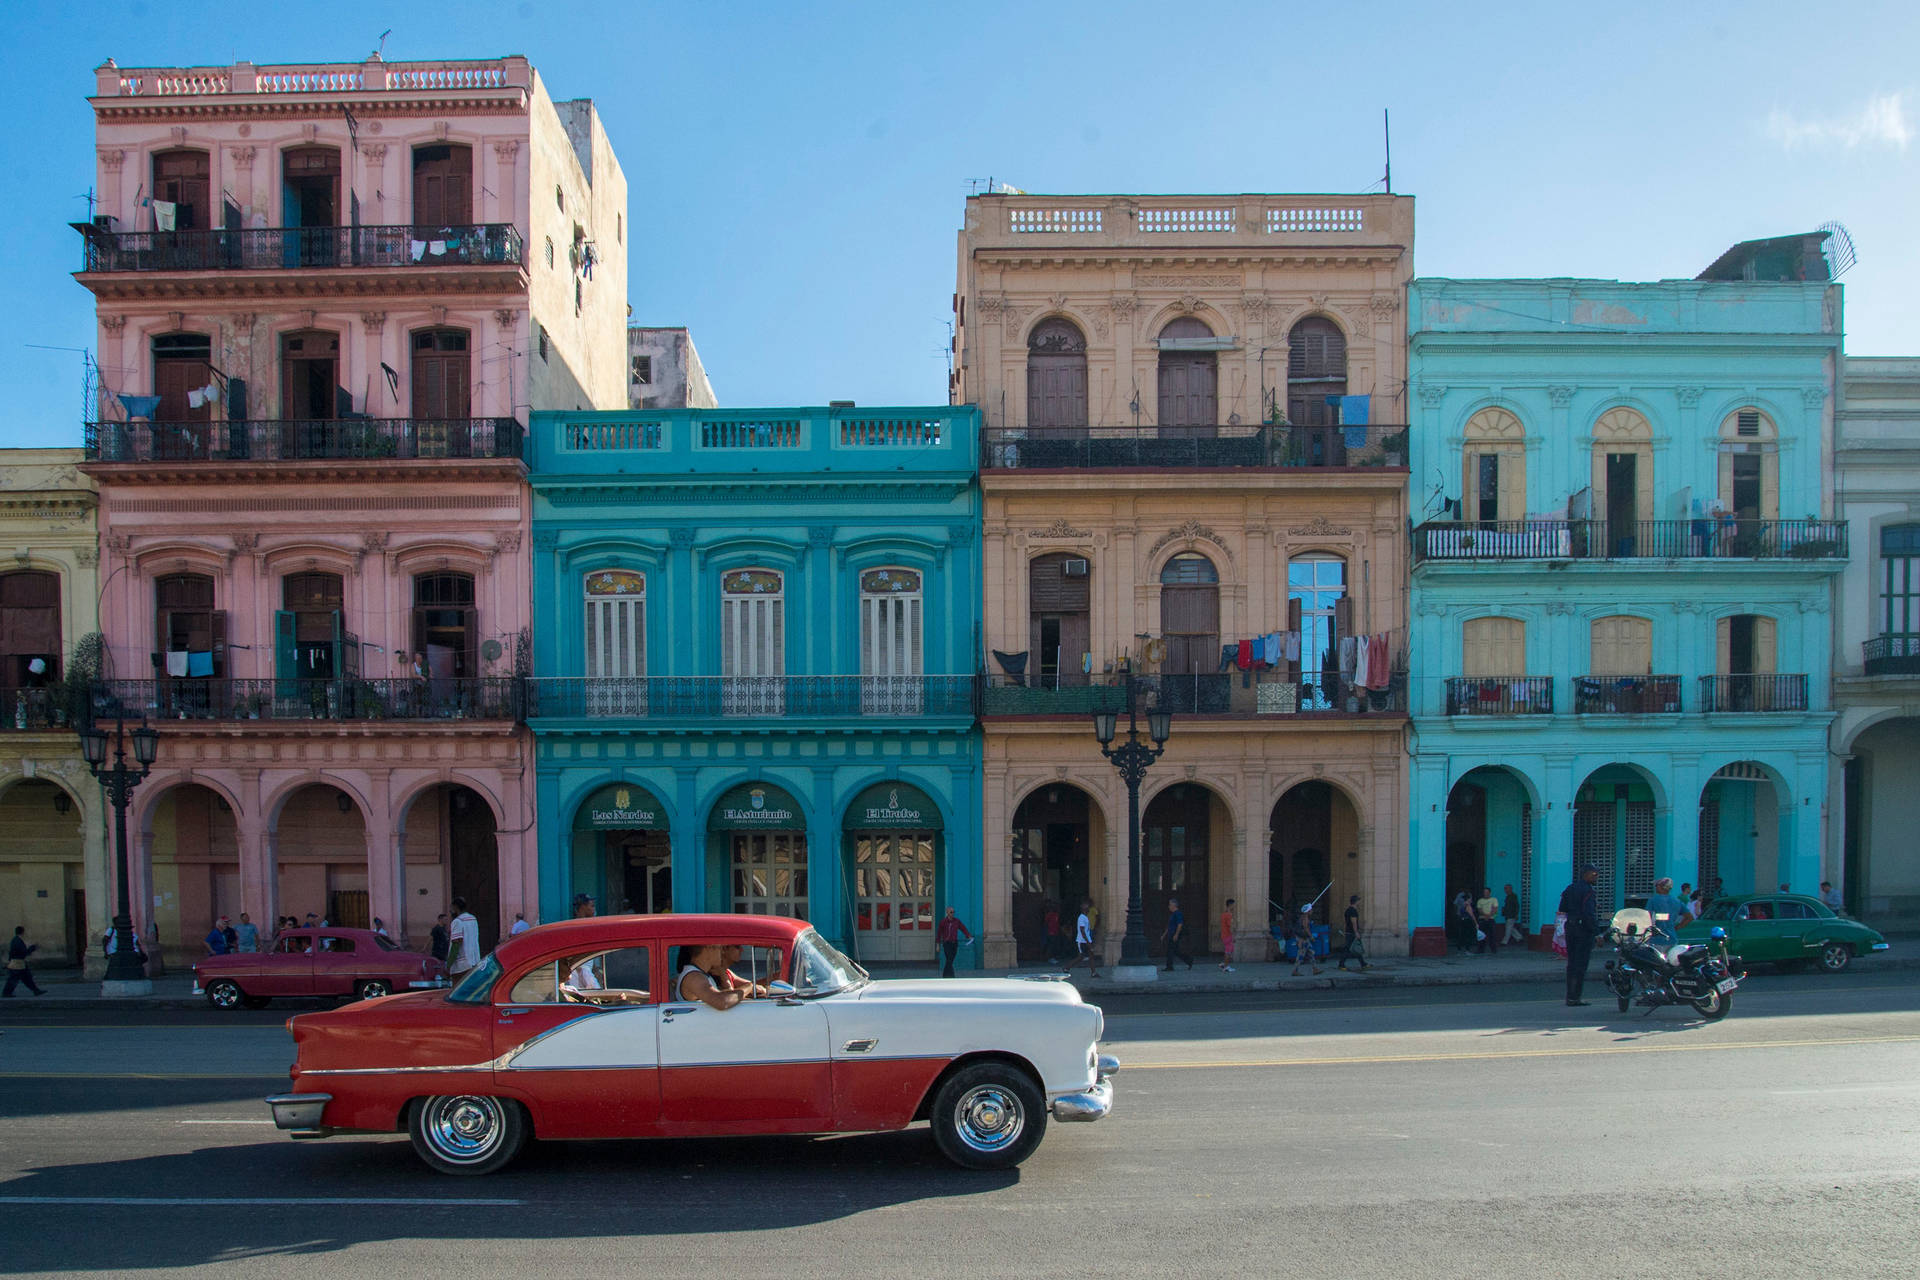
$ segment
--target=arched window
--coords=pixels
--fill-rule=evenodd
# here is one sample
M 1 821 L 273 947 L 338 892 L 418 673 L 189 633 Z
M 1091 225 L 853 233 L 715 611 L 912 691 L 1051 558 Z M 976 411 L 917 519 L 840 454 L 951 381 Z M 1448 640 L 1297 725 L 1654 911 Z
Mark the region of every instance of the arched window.
M 784 577 L 778 571 L 752 568 L 727 571 L 722 577 L 721 620 L 721 652 L 723 681 L 723 713 L 731 715 L 778 715 L 784 712 Z
M 1592 467 L 1592 516 L 1603 524 L 1605 554 L 1630 558 L 1639 552 L 1641 524 L 1653 519 L 1653 478 L 1652 429 L 1644 417 L 1630 408 L 1616 408 L 1601 415 L 1594 424 Z
M 1334 408 L 1327 403 L 1327 397 L 1345 395 L 1347 387 L 1347 356 L 1345 335 L 1335 323 L 1326 317 L 1309 316 L 1296 323 L 1288 334 L 1288 421 L 1295 426 L 1325 426 L 1335 424 L 1338 419 Z
M 1310 555 L 1291 559 L 1288 565 L 1289 630 L 1300 633 L 1299 659 L 1289 659 L 1290 675 L 1299 682 L 1299 708 L 1326 710 L 1336 706 L 1342 693 L 1340 639 L 1353 634 L 1351 606 L 1345 578 L 1346 562 L 1334 555 Z
M 1463 478 L 1464 510 L 1467 520 L 1481 522 L 1524 520 L 1526 513 L 1525 428 L 1517 417 L 1503 408 L 1491 407 L 1474 414 L 1465 425 L 1463 452 L 1464 473 Z
M 472 224 L 472 152 L 468 145 L 442 143 L 414 147 L 412 158 L 413 225 L 418 233 Z
M 0 688 L 13 689 L 48 686 L 60 678 L 62 644 L 59 575 L 43 570 L 22 570 L 0 574 Z M 16 712 L 11 702 L 0 708 L 0 715 L 11 716 Z
M 1085 338 L 1079 328 L 1066 318 L 1050 317 L 1036 326 L 1029 337 L 1027 374 L 1028 426 L 1042 429 L 1083 428 L 1088 426 L 1088 382 Z
M 1754 407 L 1744 407 L 1727 416 L 1719 429 L 1718 499 L 1723 510 L 1733 515 L 1743 536 L 1759 534 L 1752 522 L 1779 519 L 1778 435 L 1771 418 Z
M 924 672 L 923 647 L 923 576 L 914 569 L 890 567 L 867 570 L 860 574 L 860 633 L 863 712 L 867 714 L 917 714 L 922 704 L 921 676 Z
M 1218 422 L 1217 357 L 1212 349 L 1195 349 L 1191 344 L 1213 339 L 1214 333 L 1202 320 L 1187 315 L 1170 321 L 1160 332 L 1158 367 L 1158 422 L 1163 434 L 1211 436 Z
M 210 169 L 208 152 L 196 149 L 175 149 L 155 153 L 152 158 L 151 189 L 154 206 L 155 229 L 183 231 L 208 229 L 211 225 L 210 184 Z M 164 206 L 171 206 L 170 212 L 164 212 Z
M 646 658 L 646 576 L 636 570 L 607 568 L 584 575 L 584 642 L 582 667 L 586 715 L 644 715 L 647 705 Z

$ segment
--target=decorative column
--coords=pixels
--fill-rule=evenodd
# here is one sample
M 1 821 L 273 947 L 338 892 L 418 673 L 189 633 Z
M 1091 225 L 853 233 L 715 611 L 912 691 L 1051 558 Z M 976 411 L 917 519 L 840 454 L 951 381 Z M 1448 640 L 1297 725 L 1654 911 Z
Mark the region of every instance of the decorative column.
M 271 937 L 278 913 L 276 872 L 267 850 L 268 834 L 261 801 L 260 770 L 249 767 L 238 770 L 237 804 L 233 815 L 238 846 L 238 871 L 242 909 L 252 913 L 263 937 Z
M 1671 876 L 1676 886 L 1699 883 L 1699 809 L 1702 785 L 1699 775 L 1700 761 L 1698 755 L 1678 754 L 1669 757 L 1667 785 L 1669 793 L 1665 822 L 1669 830 L 1669 841 L 1658 852 L 1662 855 L 1656 862 L 1656 876 Z
M 1420 958 L 1446 955 L 1445 834 L 1445 803 L 1449 793 L 1447 755 L 1440 750 L 1424 750 L 1413 760 L 1415 811 L 1410 826 L 1409 885 L 1405 919 L 1411 954 Z
M 1011 835 L 1007 773 L 1002 759 L 983 768 L 984 825 L 981 833 L 983 894 L 981 930 L 981 958 L 983 966 L 993 970 L 1013 968 L 1017 962 L 1017 949 L 1011 923 Z
M 1573 871 L 1573 840 L 1575 780 L 1572 755 L 1556 755 L 1547 757 L 1544 793 L 1546 797 L 1545 836 L 1535 846 L 1534 901 L 1531 918 L 1537 921 L 1543 933 L 1551 935 L 1561 891 L 1571 883 Z
M 364 835 L 367 865 L 370 915 L 381 918 L 391 929 L 398 927 L 403 911 L 400 896 L 404 889 L 404 855 L 392 808 L 390 771 L 382 770 L 368 772 L 368 811 L 364 816 Z

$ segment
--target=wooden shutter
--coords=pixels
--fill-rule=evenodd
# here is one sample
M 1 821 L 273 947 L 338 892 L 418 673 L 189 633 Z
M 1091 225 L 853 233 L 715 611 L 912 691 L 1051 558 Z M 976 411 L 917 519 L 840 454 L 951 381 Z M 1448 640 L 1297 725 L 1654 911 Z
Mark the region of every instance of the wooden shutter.
M 1498 518 L 1503 521 L 1518 521 L 1526 518 L 1526 487 L 1525 454 L 1523 449 L 1510 448 L 1501 450 L 1499 456 L 1498 497 Z
M 1776 619 L 1764 616 L 1755 616 L 1753 623 L 1753 669 L 1756 674 L 1772 674 L 1776 672 Z
M 1059 613 L 1086 612 L 1090 607 L 1090 574 L 1067 577 L 1063 571 L 1064 562 L 1079 557 L 1058 553 L 1036 558 L 1030 563 L 1029 580 L 1031 607 L 1035 613 Z
M 1300 633 L 1303 627 L 1303 602 L 1296 597 L 1288 600 L 1287 626 L 1289 631 Z M 1305 654 L 1306 637 L 1301 636 L 1301 657 L 1289 659 L 1287 663 L 1287 679 L 1296 684 L 1302 679 L 1302 658 Z
M 426 230 L 472 223 L 472 168 L 471 149 L 466 146 L 448 144 L 415 149 L 413 169 L 413 226 Z
M 1724 616 L 1716 621 L 1716 673 L 1727 674 L 1731 673 L 1731 637 L 1733 618 Z
M 275 674 L 282 679 L 292 679 L 298 676 L 296 625 L 296 615 L 292 610 L 275 610 L 274 618 L 275 656 Z
M 1353 619 L 1353 600 L 1351 596 L 1343 595 L 1335 601 L 1333 619 L 1334 627 L 1332 639 L 1336 652 L 1340 638 L 1355 634 Z
M 1591 675 L 1649 675 L 1651 668 L 1651 627 L 1648 620 L 1626 615 L 1615 615 L 1594 620 L 1591 630 Z
M 214 677 L 223 677 L 227 676 L 227 615 L 225 611 L 214 611 L 210 616 L 210 631 L 213 671 Z
M 1514 677 L 1526 674 L 1524 622 L 1516 619 L 1486 617 L 1468 620 L 1463 626 L 1463 650 L 1462 675 L 1470 677 Z
M 160 404 L 155 410 L 151 420 L 157 422 L 203 422 L 211 420 L 213 406 L 210 400 L 197 408 L 190 406 L 189 393 L 204 387 L 213 381 L 209 362 L 203 358 L 168 356 L 154 358 L 154 393 L 160 397 Z
M 175 231 L 207 229 L 210 225 L 209 176 L 209 155 L 204 151 L 182 151 L 156 153 L 152 165 L 152 198 L 176 204 Z

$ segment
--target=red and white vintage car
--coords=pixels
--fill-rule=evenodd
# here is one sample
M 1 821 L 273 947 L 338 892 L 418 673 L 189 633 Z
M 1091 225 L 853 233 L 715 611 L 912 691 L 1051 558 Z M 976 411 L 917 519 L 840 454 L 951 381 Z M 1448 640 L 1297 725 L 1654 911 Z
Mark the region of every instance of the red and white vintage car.
M 437 1171 L 465 1174 L 489 1173 L 510 1161 L 526 1140 L 789 1134 L 894 1130 L 927 1119 L 942 1153 L 965 1167 L 993 1169 L 1017 1165 L 1038 1145 L 1049 1118 L 1085 1122 L 1108 1114 L 1117 1062 L 1097 1053 L 1104 1017 L 1065 982 L 1000 979 L 875 981 L 802 921 L 770 916 L 670 915 L 589 918 L 544 925 L 510 938 L 451 990 L 401 995 L 289 1019 L 297 1051 L 290 1092 L 266 1099 L 278 1127 L 309 1139 L 347 1132 L 409 1132 L 417 1154 Z
M 286 929 L 262 952 L 205 956 L 193 965 L 194 994 L 204 994 L 214 1007 L 224 1009 L 265 1007 L 273 997 L 350 997 L 370 999 L 401 991 L 446 987 L 445 964 L 430 955 L 405 950 L 386 937 L 369 930 L 330 927 Z

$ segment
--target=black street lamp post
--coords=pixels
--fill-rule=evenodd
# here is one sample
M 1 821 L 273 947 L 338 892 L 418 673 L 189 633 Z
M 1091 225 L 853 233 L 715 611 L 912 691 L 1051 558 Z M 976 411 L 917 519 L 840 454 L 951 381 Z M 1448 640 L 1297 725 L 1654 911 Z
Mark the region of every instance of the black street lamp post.
M 107 765 L 109 734 L 90 721 L 79 733 L 83 755 L 94 777 L 102 783 L 115 812 L 115 848 L 118 878 L 117 913 L 113 921 L 115 944 L 107 966 L 106 983 L 146 982 L 145 958 L 138 945 L 131 918 L 130 872 L 126 820 L 132 790 L 149 774 L 157 753 L 158 733 L 144 722 L 129 732 L 124 714 L 116 714 L 112 742 L 113 764 Z M 127 765 L 127 739 L 131 737 L 136 768 Z
M 1149 745 L 1140 738 L 1136 702 L 1136 680 L 1131 670 L 1126 676 L 1127 739 L 1118 747 L 1112 746 L 1118 724 L 1116 711 L 1094 711 L 1094 731 L 1104 756 L 1113 762 L 1127 786 L 1129 799 L 1128 822 L 1128 859 L 1129 895 L 1120 964 L 1129 967 L 1144 968 L 1149 976 L 1153 971 L 1143 921 L 1143 871 L 1140 853 L 1141 822 L 1139 804 L 1139 787 L 1150 765 L 1162 754 L 1171 729 L 1171 712 L 1154 706 L 1147 711 Z

